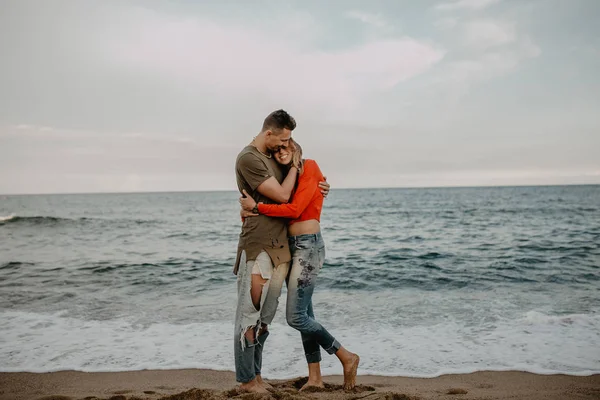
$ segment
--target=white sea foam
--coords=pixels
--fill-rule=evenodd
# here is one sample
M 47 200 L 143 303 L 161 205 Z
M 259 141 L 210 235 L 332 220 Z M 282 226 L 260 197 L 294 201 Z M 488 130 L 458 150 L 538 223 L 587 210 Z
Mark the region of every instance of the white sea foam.
M 500 321 L 491 329 L 472 328 L 451 321 L 428 326 L 399 327 L 384 324 L 353 324 L 344 328 L 338 326 L 332 332 L 341 343 L 362 356 L 360 374 L 396 375 L 418 377 L 431 377 L 449 373 L 466 373 L 481 370 L 520 370 L 544 374 L 559 373 L 586 375 L 600 372 L 600 315 L 581 315 L 554 317 L 535 312 L 526 312 L 521 319 Z M 100 371 L 117 371 L 151 369 L 207 368 L 233 371 L 232 326 L 230 321 L 202 322 L 183 324 L 156 323 L 152 324 L 137 324 L 127 319 L 115 319 L 106 321 L 73 319 L 61 313 L 45 314 L 5 310 L 0 316 L 3 322 L 0 332 L 0 371 L 7 372 L 23 371 L 44 372 L 61 370 Z M 266 349 L 263 374 L 271 378 L 288 378 L 305 374 L 306 368 L 299 334 L 284 324 L 275 323 Z M 325 374 L 341 374 L 336 358 L 324 353 L 322 366 Z
M 6 216 L 0 216 L 0 222 L 6 222 L 11 220 L 16 217 L 14 216 L 16 215 L 11 215 L 13 214 Z
M 584 314 L 575 314 L 555 316 L 549 316 L 539 312 L 535 311 L 530 311 L 525 314 L 524 319 L 527 323 L 532 324 L 543 324 L 552 325 L 556 324 L 563 325 L 571 325 L 575 323 L 582 324 L 588 324 L 593 323 L 594 319 L 588 315 Z

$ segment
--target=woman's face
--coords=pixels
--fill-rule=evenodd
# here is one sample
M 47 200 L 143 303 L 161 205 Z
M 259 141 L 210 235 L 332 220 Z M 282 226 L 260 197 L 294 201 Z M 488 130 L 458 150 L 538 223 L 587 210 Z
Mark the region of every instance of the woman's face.
M 293 152 L 291 146 L 287 145 L 280 147 L 280 148 L 274 155 L 277 162 L 283 165 L 287 165 L 291 163 L 293 158 Z

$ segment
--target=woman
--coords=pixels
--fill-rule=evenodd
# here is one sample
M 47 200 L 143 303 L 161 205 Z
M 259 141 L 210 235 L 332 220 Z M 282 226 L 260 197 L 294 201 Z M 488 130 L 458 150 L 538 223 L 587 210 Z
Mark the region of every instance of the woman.
M 269 204 L 257 203 L 245 193 L 240 202 L 245 212 L 243 216 L 262 214 L 274 217 L 290 218 L 288 233 L 292 262 L 288 283 L 288 294 L 286 310 L 286 318 L 289 325 L 301 332 L 302 339 L 309 370 L 308 381 L 301 390 L 311 387 L 324 388 L 320 367 L 321 356 L 319 346 L 330 354 L 335 354 L 342 364 L 344 373 L 344 389 L 354 389 L 359 360 L 359 356 L 346 350 L 313 316 L 312 299 L 316 278 L 323 265 L 325 256 L 325 247 L 320 231 L 320 216 L 324 197 L 318 189 L 318 182 L 325 180 L 315 160 L 302 160 L 302 148 L 291 139 L 287 148 L 282 147 L 274 156 L 279 164 L 297 167 L 299 176 L 291 204 Z

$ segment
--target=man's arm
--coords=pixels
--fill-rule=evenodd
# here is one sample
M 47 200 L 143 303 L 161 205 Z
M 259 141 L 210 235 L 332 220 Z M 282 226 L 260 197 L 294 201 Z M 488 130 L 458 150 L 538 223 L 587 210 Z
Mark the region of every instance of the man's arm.
M 250 187 L 253 191 L 257 191 L 264 196 L 269 198 L 279 203 L 285 203 L 289 201 L 294 187 L 297 175 L 297 169 L 292 167 L 281 185 L 275 177 L 271 176 L 270 172 L 264 161 L 257 156 L 250 153 L 246 153 L 237 160 L 236 168 L 238 173 L 242 178 Z
M 288 203 L 295 185 L 298 170 L 293 166 L 290 170 L 282 185 L 273 177 L 271 177 L 258 186 L 257 190 L 263 195 L 278 203 L 283 204 Z M 318 186 L 325 199 L 330 191 L 330 186 L 325 176 L 323 176 L 324 181 L 319 182 Z M 291 176 L 293 172 L 293 178 Z
M 237 169 L 244 179 L 250 186 L 252 190 L 256 190 L 264 196 L 278 203 L 288 203 L 295 185 L 298 171 L 297 168 L 292 167 L 281 185 L 274 177 L 270 176 L 268 169 L 263 160 L 251 154 L 246 154 L 238 160 Z M 324 177 L 324 182 L 320 182 L 319 186 L 325 198 L 329 191 L 329 185 Z
M 278 203 L 288 203 L 295 185 L 298 170 L 293 166 L 288 173 L 288 174 L 281 185 L 274 177 L 270 177 L 263 182 L 257 187 L 257 191 L 264 196 Z
M 256 208 L 263 214 L 269 216 L 296 219 L 302 214 L 311 201 L 318 187 L 318 178 L 314 177 L 310 177 L 306 178 L 302 175 L 292 201 L 286 204 L 272 204 L 256 203 L 253 198 L 247 197 L 239 200 L 244 211 L 251 212 Z

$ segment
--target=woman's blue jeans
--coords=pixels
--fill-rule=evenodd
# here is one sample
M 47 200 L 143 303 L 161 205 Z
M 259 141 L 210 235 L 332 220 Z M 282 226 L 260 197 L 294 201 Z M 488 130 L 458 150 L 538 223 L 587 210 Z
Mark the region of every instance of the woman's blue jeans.
M 312 303 L 312 297 L 317 277 L 324 263 L 325 255 L 325 246 L 321 233 L 307 234 L 289 237 L 289 241 L 292 259 L 288 284 L 288 293 L 286 311 L 286 318 L 289 325 L 300 332 L 306 357 L 308 363 L 321 362 L 320 346 L 329 354 L 334 354 L 340 349 L 341 345 L 320 323 L 315 320 Z

